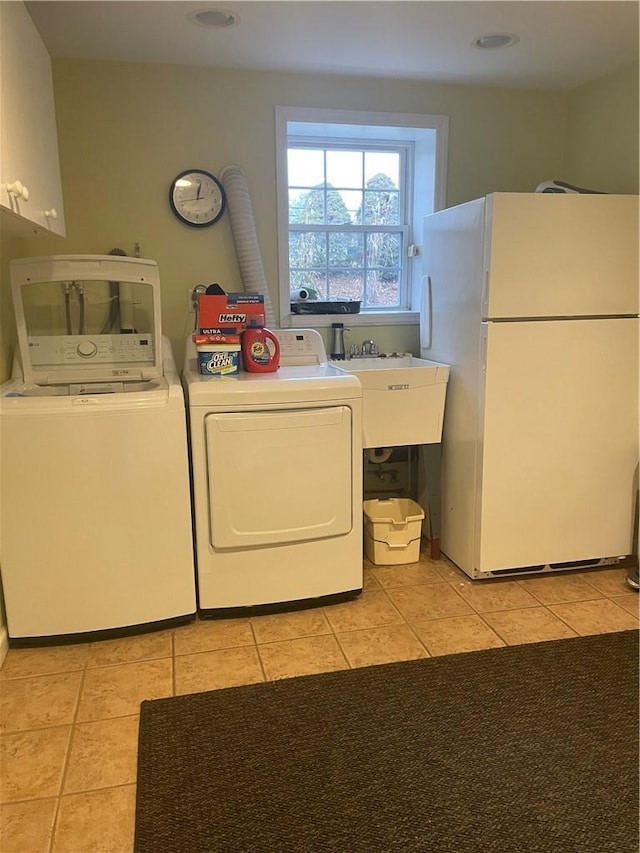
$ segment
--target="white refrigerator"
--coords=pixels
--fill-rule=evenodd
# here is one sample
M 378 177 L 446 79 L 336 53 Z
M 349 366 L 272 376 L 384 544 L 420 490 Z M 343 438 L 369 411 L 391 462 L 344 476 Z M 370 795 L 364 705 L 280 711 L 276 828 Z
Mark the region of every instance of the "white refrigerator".
M 638 196 L 496 193 L 425 217 L 424 226 L 424 285 L 421 318 L 421 356 L 451 365 L 443 427 L 441 551 L 473 579 L 614 564 L 633 551 L 638 479 L 638 233 Z

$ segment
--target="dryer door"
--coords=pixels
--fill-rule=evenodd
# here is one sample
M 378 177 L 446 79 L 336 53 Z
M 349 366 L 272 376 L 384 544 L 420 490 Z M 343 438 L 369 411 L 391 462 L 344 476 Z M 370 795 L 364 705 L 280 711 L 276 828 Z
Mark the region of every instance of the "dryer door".
M 305 541 L 348 534 L 352 528 L 352 418 L 349 406 L 333 406 L 325 408 L 232 413 L 211 413 L 205 417 L 209 496 L 210 542 L 213 547 L 231 549 Z

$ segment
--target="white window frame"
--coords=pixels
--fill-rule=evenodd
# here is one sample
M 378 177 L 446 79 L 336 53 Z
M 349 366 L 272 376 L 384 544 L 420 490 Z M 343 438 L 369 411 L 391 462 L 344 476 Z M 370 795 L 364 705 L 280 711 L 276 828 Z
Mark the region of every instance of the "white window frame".
M 420 247 L 423 216 L 445 207 L 448 136 L 448 116 L 438 115 L 365 112 L 356 111 L 275 106 L 278 251 L 280 317 L 280 327 L 310 326 L 325 327 L 336 321 L 336 316 L 348 317 L 349 326 L 360 325 L 414 324 L 419 322 L 422 270 Z M 408 308 L 375 309 L 369 311 L 363 308 L 359 314 L 339 315 L 295 315 L 290 313 L 289 268 L 288 177 L 287 160 L 288 137 L 302 136 L 321 145 L 323 139 L 334 141 L 336 137 L 344 141 L 366 144 L 384 140 L 412 146 L 414 151 L 413 166 L 408 168 L 406 178 L 406 192 L 410 209 L 407 268 L 407 292 Z M 427 157 L 427 151 L 433 143 L 433 135 L 424 131 L 435 131 L 435 151 Z M 435 154 L 435 167 L 430 169 Z

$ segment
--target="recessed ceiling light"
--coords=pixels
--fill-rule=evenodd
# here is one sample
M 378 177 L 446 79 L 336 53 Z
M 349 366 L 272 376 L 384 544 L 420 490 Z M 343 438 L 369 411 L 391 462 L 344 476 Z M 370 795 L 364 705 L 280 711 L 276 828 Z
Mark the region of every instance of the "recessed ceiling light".
M 188 17 L 191 22 L 197 25 L 210 28 L 226 28 L 237 25 L 240 19 L 238 15 L 230 10 L 218 8 L 209 8 L 189 13 Z
M 494 33 L 477 37 L 472 43 L 475 47 L 485 50 L 496 49 L 512 46 L 520 40 L 517 35 L 506 33 Z

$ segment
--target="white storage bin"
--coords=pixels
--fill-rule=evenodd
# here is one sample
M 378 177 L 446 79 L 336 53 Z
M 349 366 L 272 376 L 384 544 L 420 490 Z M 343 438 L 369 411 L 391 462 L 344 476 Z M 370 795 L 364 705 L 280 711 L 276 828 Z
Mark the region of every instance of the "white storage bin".
M 414 563 L 419 560 L 422 522 L 424 518 L 424 511 L 415 501 L 403 498 L 391 498 L 363 501 L 365 541 L 365 550 L 367 558 L 376 565 L 396 565 Z

